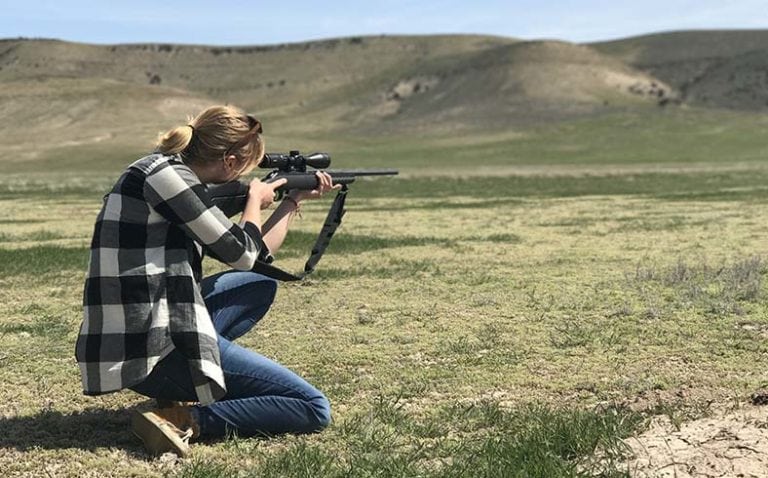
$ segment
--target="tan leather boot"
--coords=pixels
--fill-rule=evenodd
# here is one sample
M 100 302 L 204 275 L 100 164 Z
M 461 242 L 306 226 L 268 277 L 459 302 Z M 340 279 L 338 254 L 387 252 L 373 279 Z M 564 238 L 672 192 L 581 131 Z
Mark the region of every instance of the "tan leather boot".
M 189 439 L 199 436 L 199 426 L 191 413 L 191 406 L 178 406 L 169 408 L 157 409 L 146 412 L 134 412 L 132 416 L 132 432 L 142 440 L 148 452 L 154 455 L 159 455 L 168 451 L 173 452 L 182 457 L 188 456 L 189 450 Z

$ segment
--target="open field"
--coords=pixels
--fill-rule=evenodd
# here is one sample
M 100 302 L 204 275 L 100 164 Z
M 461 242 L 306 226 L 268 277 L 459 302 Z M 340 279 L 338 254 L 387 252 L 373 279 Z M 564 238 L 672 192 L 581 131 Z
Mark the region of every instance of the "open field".
M 191 460 L 150 459 L 128 429 L 128 410 L 151 404 L 131 391 L 93 399 L 82 395 L 73 355 L 91 228 L 103 194 L 128 158 L 112 154 L 96 172 L 89 170 L 89 150 L 72 148 L 69 163 L 37 163 L 38 172 L 4 167 L 0 182 L 0 302 L 5 304 L 0 326 L 0 464 L 5 476 L 170 476 L 174 477 L 273 476 L 447 476 L 624 476 L 643 467 L 630 461 L 624 438 L 641 434 L 653 417 L 665 416 L 673 425 L 749 406 L 750 394 L 766 385 L 768 318 L 765 279 L 768 268 L 768 166 L 764 116 L 719 112 L 680 111 L 673 114 L 626 113 L 484 136 L 331 140 L 306 136 L 307 148 L 331 150 L 341 167 L 399 167 L 403 177 L 356 183 L 349 196 L 347 217 L 314 275 L 303 283 L 282 286 L 272 310 L 242 343 L 296 370 L 330 397 L 335 423 L 320 435 L 230 440 L 194 445 Z M 289 270 L 300 269 L 324 214 L 324 204 L 310 204 L 277 259 Z M 282 150 L 290 147 L 286 138 L 267 139 Z M 208 261 L 208 273 L 221 268 Z

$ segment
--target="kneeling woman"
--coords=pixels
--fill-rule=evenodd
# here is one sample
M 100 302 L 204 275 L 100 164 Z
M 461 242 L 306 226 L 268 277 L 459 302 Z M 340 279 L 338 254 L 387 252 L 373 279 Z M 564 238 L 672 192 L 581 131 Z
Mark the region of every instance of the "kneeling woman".
M 250 184 L 247 203 L 239 224 L 232 223 L 211 201 L 203 184 L 232 181 L 251 171 L 264 155 L 261 124 L 253 117 L 229 105 L 208 108 L 187 124 L 173 129 L 161 137 L 155 153 L 130 164 L 107 196 L 96 220 L 84 293 L 84 317 L 76 347 L 84 392 L 92 396 L 130 388 L 167 406 L 132 416 L 132 428 L 152 454 L 172 451 L 185 456 L 189 437 L 220 437 L 232 432 L 244 436 L 321 431 L 330 421 L 330 404 L 322 393 L 285 367 L 234 343 L 263 317 L 275 297 L 276 281 L 251 271 L 256 261 L 270 261 L 283 242 L 292 216 L 303 200 L 316 198 L 333 188 L 328 174 L 320 173 L 317 191 L 291 191 L 262 226 L 261 211 L 273 204 L 275 189 L 284 182 L 266 184 L 254 179 Z M 202 258 L 206 254 L 236 269 L 202 279 Z M 199 402 L 192 405 L 177 402 Z

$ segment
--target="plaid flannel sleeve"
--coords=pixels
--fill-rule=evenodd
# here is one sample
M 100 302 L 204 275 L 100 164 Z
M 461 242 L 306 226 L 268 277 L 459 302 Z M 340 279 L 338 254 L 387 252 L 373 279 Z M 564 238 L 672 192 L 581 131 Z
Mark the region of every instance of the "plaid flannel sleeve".
M 150 206 L 168 221 L 181 227 L 187 235 L 211 252 L 212 256 L 238 270 L 251 270 L 256 260 L 268 258 L 269 252 L 262 239 L 258 226 L 248 222 L 241 226 L 234 223 L 219 209 L 212 204 L 205 187 L 187 166 L 167 163 L 148 174 L 144 187 L 145 197 Z

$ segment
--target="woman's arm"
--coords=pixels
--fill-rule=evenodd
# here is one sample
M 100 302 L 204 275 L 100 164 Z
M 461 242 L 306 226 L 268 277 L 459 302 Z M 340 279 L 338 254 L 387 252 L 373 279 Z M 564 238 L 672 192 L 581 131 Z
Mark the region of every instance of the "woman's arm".
M 320 198 L 324 193 L 335 189 L 339 189 L 341 185 L 333 185 L 331 176 L 324 172 L 317 171 L 318 183 L 317 189 L 310 191 L 291 191 L 274 212 L 262 226 L 262 238 L 269 251 L 273 254 L 280 248 L 283 243 L 292 219 L 297 213 L 303 200 Z
M 177 226 L 191 239 L 204 247 L 212 256 L 238 270 L 251 270 L 256 260 L 269 256 L 269 250 L 263 242 L 259 228 L 258 216 L 250 218 L 255 222 L 244 221 L 242 226 L 235 224 L 219 209 L 212 204 L 203 185 L 190 167 L 177 163 L 165 162 L 147 175 L 143 185 L 143 198 L 152 209 L 168 222 Z M 251 186 L 254 190 L 253 198 L 249 193 L 249 210 L 257 212 L 271 204 L 275 188 L 283 183 L 276 183 Z
M 269 251 L 274 255 L 281 246 L 285 238 L 292 219 L 298 212 L 300 203 L 300 199 L 296 199 L 289 195 L 282 201 L 273 213 L 262 226 L 262 238 Z

